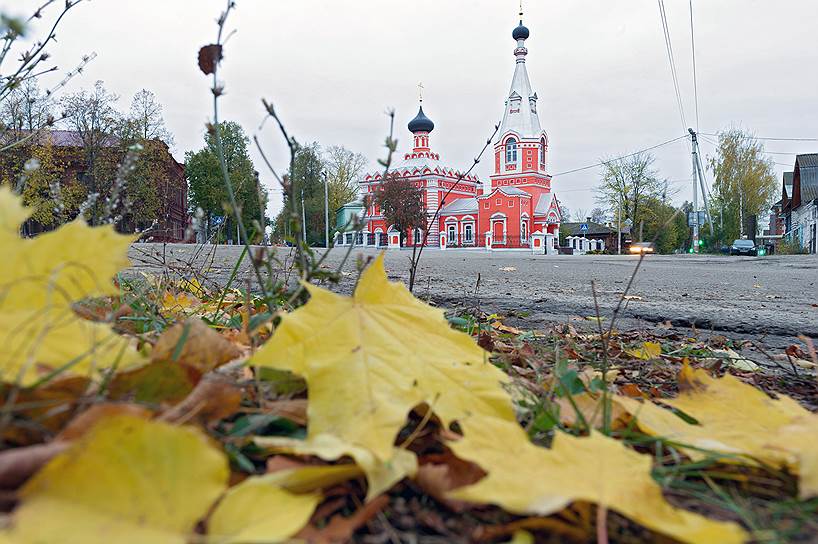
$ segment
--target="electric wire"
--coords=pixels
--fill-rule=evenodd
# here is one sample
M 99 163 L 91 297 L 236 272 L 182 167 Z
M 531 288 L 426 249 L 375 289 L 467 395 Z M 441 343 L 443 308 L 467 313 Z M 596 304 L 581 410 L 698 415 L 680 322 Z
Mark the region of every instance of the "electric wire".
M 553 174 L 552 177 L 562 176 L 599 167 L 611 162 L 628 158 L 665 146 L 680 140 L 689 138 L 687 134 L 683 135 L 661 143 L 635 152 L 629 154 L 606 160 L 590 165 L 565 171 Z
M 680 90 L 678 76 L 672 45 L 666 13 L 665 9 L 664 0 L 657 0 L 659 8 L 664 37 L 666 46 L 666 50 L 669 63 L 678 107 L 683 130 L 687 130 L 687 124 L 684 111 L 683 103 Z
M 695 37 L 694 27 L 693 4 L 693 0 L 689 0 L 690 22 L 691 42 L 693 77 L 694 97 L 696 128 L 697 132 L 699 129 L 699 104 L 698 95 L 697 72 Z

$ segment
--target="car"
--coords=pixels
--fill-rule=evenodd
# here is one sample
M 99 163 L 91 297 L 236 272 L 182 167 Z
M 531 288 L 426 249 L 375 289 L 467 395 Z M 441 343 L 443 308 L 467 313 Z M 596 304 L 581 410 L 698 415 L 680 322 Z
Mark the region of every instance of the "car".
M 632 254 L 646 254 L 655 252 L 655 248 L 653 244 L 649 242 L 638 242 L 630 244 L 629 251 Z
M 730 255 L 737 255 L 758 256 L 758 249 L 752 240 L 746 239 L 735 239 L 732 244 L 729 251 Z

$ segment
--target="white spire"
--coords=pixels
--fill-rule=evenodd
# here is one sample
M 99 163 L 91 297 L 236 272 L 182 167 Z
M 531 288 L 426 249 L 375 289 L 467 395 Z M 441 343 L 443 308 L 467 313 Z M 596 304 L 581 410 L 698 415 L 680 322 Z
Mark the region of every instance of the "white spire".
M 514 31 L 513 36 L 517 42 L 517 46 L 514 51 L 516 62 L 515 70 L 508 96 L 506 100 L 504 117 L 499 132 L 501 137 L 510 131 L 517 133 L 522 138 L 538 138 L 543 133 L 537 111 L 537 94 L 532 90 L 526 66 L 525 59 L 528 52 L 525 46 L 525 41 L 529 35 L 528 29 L 524 26 L 521 19 L 520 24 Z

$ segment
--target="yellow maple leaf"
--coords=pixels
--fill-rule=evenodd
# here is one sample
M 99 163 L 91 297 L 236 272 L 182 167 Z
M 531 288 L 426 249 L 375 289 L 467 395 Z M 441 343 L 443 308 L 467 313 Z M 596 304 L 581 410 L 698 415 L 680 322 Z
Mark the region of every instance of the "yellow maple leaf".
M 369 449 L 344 442 L 338 436 L 324 433 L 301 440 L 282 437 L 256 437 L 255 443 L 278 453 L 285 453 L 299 455 L 314 455 L 330 462 L 349 455 L 366 475 L 368 484 L 367 500 L 371 500 L 389 489 L 405 477 L 414 476 L 417 469 L 417 460 L 414 452 L 394 447 L 390 455 L 385 458 L 376 457 Z M 285 482 L 279 482 L 282 487 L 289 488 Z
M 639 349 L 630 350 L 626 350 L 626 353 L 638 359 L 645 360 L 654 359 L 660 357 L 662 352 L 661 345 L 656 342 L 650 342 L 646 341 Z
M 680 373 L 680 395 L 674 399 L 662 399 L 663 403 L 677 409 L 694 418 L 700 424 L 691 425 L 670 411 L 651 403 L 623 397 L 614 397 L 614 401 L 636 417 L 638 427 L 645 433 L 665 438 L 692 447 L 683 449 L 693 459 L 703 458 L 706 454 L 701 449 L 735 455 L 748 456 L 775 467 L 788 467 L 800 475 L 800 494 L 802 498 L 818 495 L 818 453 L 814 446 L 814 437 L 818 435 L 818 417 L 784 394 L 774 400 L 762 391 L 730 375 L 717 379 L 710 376 L 706 371 L 685 366 Z M 751 459 L 731 459 L 751 464 Z
M 321 502 L 321 495 L 313 493 L 305 494 L 295 494 L 271 484 L 262 477 L 250 477 L 229 490 L 222 499 L 211 516 L 208 524 L 209 542 L 216 544 L 251 544 L 289 541 L 289 538 L 306 525 L 316 507 Z
M 448 444 L 457 456 L 479 465 L 489 474 L 478 482 L 449 493 L 451 498 L 479 503 L 492 503 L 516 514 L 550 515 L 577 501 L 597 504 L 624 515 L 650 529 L 684 542 L 729 544 L 743 542 L 748 536 L 738 525 L 710 520 L 694 513 L 673 507 L 663 497 L 661 489 L 651 476 L 651 457 L 631 450 L 620 442 L 595 432 L 583 439 L 558 432 L 550 449 L 540 448 L 531 443 L 523 430 L 517 423 L 482 417 L 462 420 L 464 438 Z
M 229 473 L 226 457 L 210 443 L 205 434 L 193 428 L 178 427 L 129 416 L 120 416 L 102 420 L 68 450 L 51 461 L 24 486 L 21 493 L 22 502 L 13 515 L 12 537 L 21 543 L 58 542 L 65 544 L 99 544 L 115 542 L 119 544 L 182 544 L 213 503 L 224 492 Z
M 81 218 L 32 239 L 20 239 L 19 227 L 28 216 L 19 199 L 4 187 L 0 188 L 0 248 L 3 253 L 4 264 L 0 269 L 0 338 L 4 348 L 4 359 L 0 371 L 0 379 L 29 385 L 42 374 L 42 367 L 53 370 L 65 367 L 71 372 L 87 373 L 94 368 L 103 368 L 116 362 L 122 366 L 140 360 L 139 355 L 126 338 L 117 335 L 106 325 L 83 320 L 73 312 L 71 304 L 86 297 L 117 293 L 110 279 L 120 270 L 128 266 L 127 251 L 133 237 L 118 235 L 111 226 L 89 228 Z
M 308 385 L 309 409 L 308 440 L 324 434 L 336 436 L 345 444 L 369 450 L 382 462 L 394 456 L 394 440 L 413 407 L 426 402 L 445 425 L 462 417 L 478 414 L 514 420 L 512 404 L 502 385 L 509 378 L 488 361 L 488 354 L 476 345 L 470 335 L 450 329 L 442 311 L 415 299 L 402 283 L 391 283 L 387 279 L 381 254 L 362 275 L 353 297 L 342 296 L 312 285 L 306 285 L 311 297 L 307 304 L 283 318 L 273 337 L 252 358 L 249 364 L 287 370 L 304 377 Z

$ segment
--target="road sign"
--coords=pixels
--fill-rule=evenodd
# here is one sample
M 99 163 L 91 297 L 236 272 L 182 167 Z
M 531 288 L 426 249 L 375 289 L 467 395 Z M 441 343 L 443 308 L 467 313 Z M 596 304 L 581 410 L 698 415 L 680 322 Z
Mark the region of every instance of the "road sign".
M 589 229 L 588 224 L 586 223 L 582 223 L 579 230 L 582 232 L 587 232 Z

